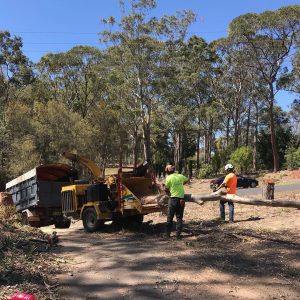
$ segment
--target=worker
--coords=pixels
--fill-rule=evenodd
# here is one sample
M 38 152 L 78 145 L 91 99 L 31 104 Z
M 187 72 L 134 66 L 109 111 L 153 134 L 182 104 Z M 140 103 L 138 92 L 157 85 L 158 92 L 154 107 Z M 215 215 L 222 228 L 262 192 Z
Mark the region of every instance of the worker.
M 227 194 L 236 194 L 237 184 L 237 177 L 235 173 L 233 165 L 229 163 L 230 164 L 226 164 L 225 169 L 226 175 L 223 182 L 216 190 L 217 191 L 223 187 L 226 187 L 226 190 Z M 227 202 L 229 207 L 229 223 L 233 223 L 234 219 L 234 205 L 233 201 L 227 201 L 220 200 L 220 217 L 222 221 L 225 221 L 225 203 Z
M 165 183 L 165 189 L 170 197 L 168 201 L 167 223 L 166 230 L 166 237 L 169 238 L 172 230 L 173 222 L 174 215 L 176 215 L 176 238 L 181 238 L 181 234 L 183 225 L 183 216 L 185 204 L 184 197 L 184 189 L 183 185 L 188 182 L 188 178 L 181 174 L 175 173 L 175 166 L 171 165 L 167 165 L 165 169 L 167 176 Z

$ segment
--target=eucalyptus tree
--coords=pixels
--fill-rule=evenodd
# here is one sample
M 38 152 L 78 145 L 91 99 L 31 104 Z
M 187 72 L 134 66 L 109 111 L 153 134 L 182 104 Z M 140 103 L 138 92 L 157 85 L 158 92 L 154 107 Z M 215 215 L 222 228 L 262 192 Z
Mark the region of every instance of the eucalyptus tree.
M 277 139 L 278 152 L 279 160 L 279 167 L 283 167 L 285 162 L 285 157 L 287 149 L 292 144 L 293 138 L 290 121 L 288 114 L 279 107 L 274 105 L 274 118 L 275 132 Z M 272 153 L 271 148 L 270 133 L 267 129 L 268 120 L 268 116 L 269 112 L 265 108 L 261 113 L 260 125 L 258 137 L 258 143 L 257 147 L 258 153 L 258 161 L 262 168 L 266 168 L 268 169 L 272 167 Z
M 33 76 L 30 63 L 27 57 L 23 54 L 22 47 L 22 41 L 20 37 L 13 36 L 8 32 L 1 32 L 0 33 L 0 179 L 0 188 L 4 189 L 4 185 L 7 178 L 8 161 L 9 157 L 8 157 L 11 140 L 10 132 L 7 127 L 7 119 L 6 115 L 7 107 L 10 101 L 15 98 L 17 91 L 32 82 Z
M 27 57 L 23 53 L 22 48 L 23 44 L 21 38 L 14 36 L 13 38 L 9 32 L 0 32 L 0 96 L 2 112 L 4 111 L 5 106 L 11 97 L 15 89 L 31 83 L 33 76 L 31 65 Z
M 118 140 L 120 152 L 119 155 L 119 162 L 121 163 L 123 157 L 121 153 L 125 151 L 125 145 L 124 141 L 126 139 L 132 151 L 130 156 L 134 166 L 136 166 L 140 157 L 139 156 L 140 142 L 142 138 L 142 129 L 140 128 L 141 120 L 140 106 L 136 98 L 132 96 L 132 91 L 133 83 L 131 77 L 127 69 L 127 66 L 124 62 L 126 56 L 127 56 L 126 52 L 122 46 L 111 46 L 104 52 L 104 67 L 106 70 L 107 78 L 106 76 L 107 94 L 106 98 L 107 107 L 114 110 L 119 116 L 118 123 L 119 131 L 122 132 Z
M 186 58 L 184 53 L 185 43 L 184 41 L 167 41 L 166 46 L 166 50 L 162 58 L 163 67 L 158 85 L 160 89 L 160 93 L 162 98 L 162 103 L 164 111 L 164 117 L 166 118 L 169 130 L 169 134 L 172 140 L 173 148 L 172 146 L 173 160 L 177 169 L 181 171 L 183 166 L 182 163 L 186 156 L 185 146 L 187 146 L 186 139 L 188 130 L 192 121 L 192 99 L 190 95 L 190 90 L 187 83 L 188 81 L 187 76 L 184 70 Z
M 264 83 L 267 88 L 266 103 L 268 107 L 269 117 L 270 136 L 273 155 L 273 167 L 274 171 L 278 171 L 279 167 L 279 161 L 277 145 L 274 126 L 274 110 L 275 96 L 278 90 L 277 83 L 283 70 L 284 63 L 292 51 L 299 33 L 300 27 L 300 6 L 296 5 L 281 8 L 275 11 L 267 11 L 260 14 L 253 13 L 249 13 L 238 17 L 232 21 L 229 27 L 229 39 L 237 48 L 242 50 L 245 57 L 243 65 L 248 69 L 259 73 Z
M 40 80 L 49 84 L 51 88 L 50 100 L 58 100 L 64 102 L 72 111 L 77 112 L 84 118 L 86 117 L 89 111 L 97 101 L 103 97 L 104 91 L 104 81 L 105 75 L 102 73 L 100 68 L 102 60 L 101 51 L 96 48 L 87 46 L 77 46 L 64 53 L 52 54 L 51 53 L 44 56 L 41 59 L 37 64 L 37 68 L 40 73 Z
M 153 112 L 156 108 L 161 99 L 160 95 L 156 87 L 160 77 L 162 63 L 161 59 L 165 44 L 162 39 L 176 39 L 181 38 L 186 34 L 186 30 L 193 18 L 192 12 L 184 12 L 176 16 L 157 18 L 149 16 L 151 11 L 156 5 L 155 0 L 133 0 L 128 2 L 131 11 L 120 20 L 117 25 L 117 29 L 113 31 L 114 26 L 117 22 L 113 16 L 103 21 L 111 25 L 111 29 L 101 32 L 101 40 L 108 43 L 114 47 L 118 47 L 120 52 L 119 67 L 126 85 L 130 92 L 130 96 L 132 100 L 128 103 L 136 113 L 135 119 L 142 128 L 143 136 L 144 155 L 145 159 L 151 161 L 152 157 L 151 144 L 151 128 Z M 123 2 L 123 7 L 125 12 L 125 2 Z
M 198 171 L 200 164 L 200 141 L 202 137 L 204 140 L 204 147 L 205 151 L 204 156 L 204 162 L 207 163 L 210 161 L 211 154 L 213 147 L 213 138 L 216 128 L 216 124 L 213 120 L 217 113 L 214 106 L 214 95 L 211 83 L 216 71 L 215 64 L 217 57 L 215 52 L 210 44 L 207 44 L 203 38 L 192 36 L 181 48 L 181 61 L 182 69 L 180 79 L 184 84 L 188 96 L 191 102 L 190 109 L 190 113 L 195 123 L 196 149 L 196 168 Z

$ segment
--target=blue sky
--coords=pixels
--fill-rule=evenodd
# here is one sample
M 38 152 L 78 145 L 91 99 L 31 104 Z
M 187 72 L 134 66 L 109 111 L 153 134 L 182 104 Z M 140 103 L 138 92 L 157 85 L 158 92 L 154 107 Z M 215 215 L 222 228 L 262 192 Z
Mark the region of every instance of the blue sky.
M 101 47 L 99 43 L 97 33 L 103 29 L 100 20 L 109 16 L 121 17 L 118 0 L 30 0 L 0 0 L 1 9 L 0 26 L 0 30 L 7 30 L 14 34 L 22 37 L 24 53 L 33 61 L 38 61 L 40 57 L 49 52 L 63 52 L 77 45 L 87 45 Z M 300 0 L 196 0 L 157 0 L 157 7 L 153 13 L 158 17 L 164 14 L 170 15 L 184 9 L 192 9 L 197 15 L 197 20 L 189 29 L 190 34 L 195 34 L 203 37 L 209 42 L 227 35 L 227 29 L 230 22 L 237 16 L 250 12 L 262 12 L 266 10 L 274 10 L 283 6 L 300 4 Z M 278 103 L 287 111 L 295 96 L 285 92 L 280 92 L 277 96 Z

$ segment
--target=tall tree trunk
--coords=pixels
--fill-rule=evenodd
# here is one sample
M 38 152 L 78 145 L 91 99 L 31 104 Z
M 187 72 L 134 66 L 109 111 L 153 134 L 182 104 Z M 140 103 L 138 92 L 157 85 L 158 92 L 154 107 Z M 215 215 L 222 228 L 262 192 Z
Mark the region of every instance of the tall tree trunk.
M 152 162 L 151 145 L 151 135 L 150 124 L 149 120 L 145 120 L 143 124 L 143 129 L 144 147 L 144 156 L 145 160 Z
M 235 110 L 235 114 L 234 127 L 234 149 L 237 149 L 239 144 L 239 125 L 238 127 L 239 123 L 239 109 L 238 106 Z
M 132 152 L 133 158 L 133 166 L 135 167 L 137 166 L 138 156 L 138 128 L 137 124 L 134 125 L 133 140 L 133 148 Z
M 205 131 L 204 140 L 205 138 L 204 145 L 204 163 L 207 164 L 208 162 L 208 157 L 209 141 L 209 137 L 208 130 Z
M 175 140 L 174 159 L 176 169 L 180 172 L 182 168 L 182 135 L 181 131 L 176 131 L 175 134 Z
M 198 124 L 197 140 L 196 151 L 196 166 L 197 174 L 200 168 L 200 119 L 199 117 Z
M 226 147 L 230 146 L 229 145 L 229 140 L 230 126 L 230 119 L 228 116 L 226 124 Z
M 210 121 L 208 134 L 209 138 L 208 150 L 207 155 L 207 162 L 210 163 L 211 159 L 212 148 L 213 142 L 213 120 L 211 119 Z
M 123 143 L 122 138 L 120 138 L 119 151 L 119 166 L 122 166 L 123 162 Z
M 258 134 L 258 130 L 259 114 L 257 101 L 255 99 L 255 128 L 253 140 L 253 158 L 252 162 L 253 166 L 253 171 L 255 172 L 257 169 L 257 144 Z
M 249 104 L 247 115 L 247 121 L 246 134 L 246 138 L 245 143 L 246 147 L 248 147 L 249 141 L 250 124 L 251 106 L 251 101 Z
M 270 84 L 270 90 L 269 109 L 269 119 L 271 142 L 272 146 L 273 158 L 273 171 L 275 172 L 279 171 L 279 159 L 277 146 L 275 134 L 274 117 L 273 107 L 274 103 L 274 93 L 273 86 L 274 85 Z

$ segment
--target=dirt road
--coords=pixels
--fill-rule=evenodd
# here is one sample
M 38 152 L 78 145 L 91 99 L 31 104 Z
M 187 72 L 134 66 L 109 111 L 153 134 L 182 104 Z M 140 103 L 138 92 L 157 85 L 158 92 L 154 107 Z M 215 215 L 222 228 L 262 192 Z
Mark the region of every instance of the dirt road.
M 162 238 L 166 217 L 155 214 L 146 216 L 145 223 L 140 228 L 122 229 L 107 225 L 102 232 L 91 234 L 85 233 L 80 222 L 73 224 L 70 229 L 57 230 L 60 237 L 60 244 L 55 251 L 67 259 L 69 269 L 56 277 L 61 287 L 62 299 L 260 299 L 300 299 L 300 210 L 283 208 L 255 207 L 243 205 L 236 205 L 235 224 L 222 223 L 218 221 L 218 203 L 208 203 L 200 207 L 193 203 L 188 203 L 185 212 L 184 236 L 182 240 L 166 240 Z M 276 199 L 300 199 L 300 191 L 282 194 L 277 192 Z M 195 192 L 195 186 L 189 186 L 187 192 Z M 47 232 L 54 230 L 52 226 L 42 229 Z

